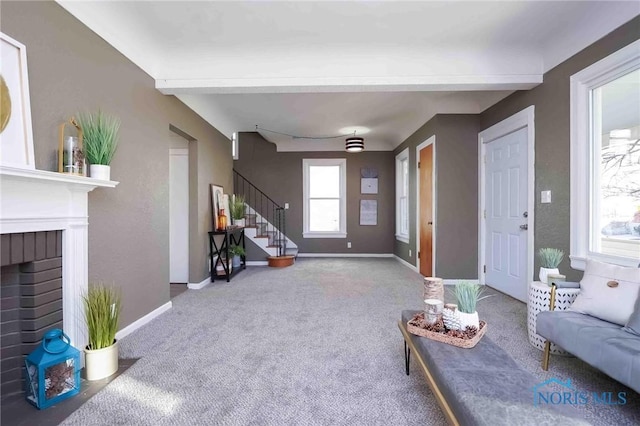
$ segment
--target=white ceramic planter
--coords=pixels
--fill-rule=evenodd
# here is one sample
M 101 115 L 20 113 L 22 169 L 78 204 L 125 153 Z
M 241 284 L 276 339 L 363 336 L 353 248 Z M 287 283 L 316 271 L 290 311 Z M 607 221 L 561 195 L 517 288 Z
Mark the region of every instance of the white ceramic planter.
M 539 273 L 539 278 L 542 283 L 548 284 L 548 275 L 551 274 L 559 274 L 559 272 L 558 268 L 547 268 L 541 267 Z
M 234 219 L 234 224 L 240 227 L 245 227 L 245 223 L 246 223 L 244 218 L 242 219 Z
M 110 166 L 106 165 L 92 165 L 94 164 L 90 165 L 90 177 L 97 179 L 110 181 Z
M 95 350 L 90 350 L 85 347 L 85 367 L 86 379 L 90 381 L 103 379 L 112 375 L 118 370 L 118 343 L 116 339 L 114 344 L 106 348 Z
M 465 330 L 467 326 L 472 326 L 479 330 L 479 316 L 477 311 L 472 313 L 465 313 L 458 310 L 457 312 L 459 319 L 460 317 L 461 330 Z

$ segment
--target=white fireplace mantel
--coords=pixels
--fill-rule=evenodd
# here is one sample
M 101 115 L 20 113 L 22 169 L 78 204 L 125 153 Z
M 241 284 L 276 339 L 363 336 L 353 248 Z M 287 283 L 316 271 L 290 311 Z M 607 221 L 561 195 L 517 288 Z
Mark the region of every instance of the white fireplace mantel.
M 62 248 L 63 254 L 63 328 L 74 346 L 79 349 L 85 348 L 87 338 L 82 305 L 82 294 L 88 289 L 88 193 L 99 187 L 114 188 L 119 182 L 100 180 L 84 177 L 39 170 L 18 168 L 0 165 L 0 234 L 63 230 Z

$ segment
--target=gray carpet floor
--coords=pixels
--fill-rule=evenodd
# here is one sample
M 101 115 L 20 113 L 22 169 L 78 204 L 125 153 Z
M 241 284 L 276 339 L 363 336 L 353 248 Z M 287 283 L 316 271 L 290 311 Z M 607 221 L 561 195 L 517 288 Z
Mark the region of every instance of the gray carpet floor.
M 420 276 L 392 259 L 299 259 L 293 267 L 282 269 L 253 267 L 235 276 L 231 283 L 216 282 L 200 290 L 190 290 L 173 299 L 173 309 L 125 338 L 120 342 L 121 358 L 142 358 L 68 418 L 64 425 L 102 425 L 106 424 L 179 425 L 217 424 L 226 425 L 438 425 L 446 423 L 416 363 L 412 361 L 411 376 L 405 376 L 402 338 L 396 325 L 402 309 L 422 309 L 422 282 Z M 542 381 L 552 377 L 571 378 L 576 388 L 591 392 L 628 391 L 629 403 L 625 406 L 583 406 L 588 421 L 597 425 L 640 425 L 640 396 L 575 358 L 552 357 L 550 370 L 545 372 L 540 369 L 541 352 L 528 344 L 526 326 L 526 305 L 500 293 L 490 290 L 495 296 L 480 302 L 478 311 L 489 324 L 487 335 L 506 350 L 523 367 Z

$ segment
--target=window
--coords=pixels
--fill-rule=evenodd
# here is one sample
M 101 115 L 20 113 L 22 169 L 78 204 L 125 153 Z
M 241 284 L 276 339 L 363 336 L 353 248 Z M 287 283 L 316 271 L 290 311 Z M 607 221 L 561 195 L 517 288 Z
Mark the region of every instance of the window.
M 346 238 L 346 159 L 303 159 L 304 203 L 304 238 Z
M 409 151 L 408 147 L 396 156 L 396 239 L 409 244 L 409 168 Z
M 584 269 L 585 258 L 595 258 L 602 261 L 629 266 L 637 266 L 640 258 L 640 40 L 626 47 L 571 77 L 571 263 L 573 268 Z
M 233 160 L 238 160 L 239 158 L 239 145 L 238 134 L 239 133 L 235 132 L 232 135 L 232 156 Z

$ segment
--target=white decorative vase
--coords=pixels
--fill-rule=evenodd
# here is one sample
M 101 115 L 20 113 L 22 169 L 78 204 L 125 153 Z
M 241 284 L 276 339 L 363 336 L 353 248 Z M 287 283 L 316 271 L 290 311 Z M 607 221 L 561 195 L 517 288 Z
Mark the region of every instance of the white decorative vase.
M 548 275 L 551 274 L 559 274 L 559 272 L 558 268 L 547 268 L 541 267 L 539 273 L 539 278 L 542 283 L 548 284 Z
M 92 165 L 94 164 L 90 165 L 90 177 L 95 178 L 93 179 L 105 180 L 109 181 L 110 179 L 110 166 L 108 165 Z
M 116 339 L 114 344 L 108 347 L 96 350 L 91 350 L 85 347 L 85 369 L 86 379 L 90 381 L 103 379 L 112 375 L 118 370 L 118 343 Z
M 243 219 L 234 219 L 234 224 L 240 227 L 245 227 L 245 218 L 241 218 Z
M 469 313 L 465 313 L 458 310 L 457 314 L 460 320 L 460 330 L 464 330 L 468 327 L 474 327 L 479 330 L 479 319 L 478 312 Z
M 449 330 L 459 330 L 461 327 L 461 323 L 460 318 L 458 314 L 457 306 L 452 304 L 446 304 L 442 312 L 443 318 L 443 323 L 445 327 Z

